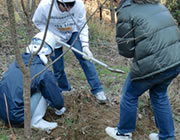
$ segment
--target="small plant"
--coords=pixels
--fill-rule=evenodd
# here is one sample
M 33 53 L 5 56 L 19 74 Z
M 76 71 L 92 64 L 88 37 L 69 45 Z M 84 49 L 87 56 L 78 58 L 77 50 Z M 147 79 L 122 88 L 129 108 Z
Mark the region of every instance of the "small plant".
M 65 119 L 65 121 L 67 125 L 68 126 L 70 126 L 68 127 L 72 126 L 73 121 L 69 118 Z
M 93 20 L 92 18 L 88 23 L 89 29 L 90 40 L 90 44 L 94 44 L 92 45 L 93 47 L 95 43 L 109 44 L 113 42 L 114 42 L 115 30 L 114 25 L 109 23 L 105 23 L 104 21 L 100 21 L 96 19 L 95 20 L 96 16 Z
M 0 140 L 8 140 L 8 137 L 4 135 L 2 136 L 0 136 Z

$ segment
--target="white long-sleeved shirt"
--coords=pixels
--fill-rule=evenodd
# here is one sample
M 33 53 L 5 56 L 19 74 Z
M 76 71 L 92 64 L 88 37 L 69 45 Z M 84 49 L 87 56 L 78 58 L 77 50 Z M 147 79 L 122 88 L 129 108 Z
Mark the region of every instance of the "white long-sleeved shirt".
M 50 18 L 50 20 L 48 30 L 50 31 L 60 38 L 61 41 L 66 42 L 70 39 L 73 32 L 79 32 L 82 28 L 83 26 L 86 22 L 86 13 L 84 4 L 82 0 L 76 0 L 75 4 L 69 12 L 61 12 L 56 1 L 54 1 L 54 3 Z M 41 31 L 45 30 L 46 25 L 50 8 L 52 1 L 53 0 L 41 0 L 41 1 L 36 10 L 32 20 L 35 26 Z M 89 46 L 88 40 L 89 42 L 88 33 L 88 27 L 86 23 L 86 25 L 83 29 L 80 34 L 80 39 L 83 47 L 84 46 Z M 59 48 L 60 46 L 59 45 L 54 48 Z

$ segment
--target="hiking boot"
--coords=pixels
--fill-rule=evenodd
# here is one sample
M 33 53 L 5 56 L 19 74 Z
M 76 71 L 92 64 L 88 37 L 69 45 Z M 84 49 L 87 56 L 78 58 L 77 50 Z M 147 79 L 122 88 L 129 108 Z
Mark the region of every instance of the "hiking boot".
M 95 93 L 96 100 L 97 98 L 98 103 L 102 104 L 106 103 L 107 99 L 104 93 L 104 91 L 101 91 L 96 94 Z
M 64 106 L 63 108 L 59 109 L 61 110 L 55 109 L 55 114 L 59 116 L 63 114 L 65 114 L 63 113 L 67 110 L 66 109 Z
M 152 133 L 149 135 L 149 139 L 152 140 L 159 140 L 159 137 L 157 133 Z
M 117 140 L 132 140 L 132 133 L 128 133 L 122 134 L 119 133 L 117 128 L 107 127 L 105 130 L 108 135 Z

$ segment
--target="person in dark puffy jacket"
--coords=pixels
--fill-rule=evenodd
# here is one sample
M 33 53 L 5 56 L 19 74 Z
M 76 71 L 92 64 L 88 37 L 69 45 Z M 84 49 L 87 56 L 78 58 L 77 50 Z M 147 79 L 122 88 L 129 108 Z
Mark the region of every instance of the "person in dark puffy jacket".
M 132 140 L 132 132 L 135 131 L 136 125 L 137 108 L 138 104 L 138 98 L 149 89 L 149 93 L 153 109 L 155 119 L 155 123 L 158 129 L 159 129 L 159 133 L 153 133 L 148 136 L 150 140 L 175 140 L 174 130 L 174 126 L 170 104 L 168 98 L 167 89 L 172 80 L 179 74 L 180 70 L 180 31 L 176 24 L 174 19 L 166 7 L 161 4 L 158 0 L 116 0 L 117 4 L 118 4 L 117 11 L 116 38 L 119 51 L 119 54 L 125 57 L 129 58 L 133 58 L 132 66 L 124 84 L 122 92 L 122 96 L 120 104 L 120 120 L 116 128 L 108 127 L 105 130 L 107 134 L 114 138 L 118 140 Z
M 64 104 L 64 99 L 62 95 L 62 90 L 57 86 L 55 77 L 51 71 L 47 70 L 31 81 L 31 127 L 38 128 L 47 131 L 49 131 L 57 127 L 57 122 L 49 122 L 44 120 L 43 118 L 46 112 L 47 106 L 48 104 L 52 107 L 56 109 L 56 114 L 60 115 L 65 111 Z M 6 113 L 5 96 L 7 100 L 8 110 L 8 114 L 11 124 L 24 124 L 24 112 L 23 89 L 23 76 L 21 71 L 15 59 L 14 62 L 9 66 L 8 71 L 4 74 L 2 79 L 0 82 L 0 117 L 8 124 L 8 118 Z M 46 56 L 51 54 L 54 49 L 53 47 L 56 42 L 54 38 L 52 33 L 47 32 L 46 38 L 44 44 L 42 48 L 39 52 L 38 55 L 33 58 L 32 64 L 30 68 L 30 74 L 31 78 L 36 74 L 40 72 L 46 68 L 45 64 L 46 64 L 48 60 Z M 30 58 L 32 53 L 36 52 L 40 47 L 42 40 L 44 36 L 44 32 L 40 32 L 34 36 L 30 44 L 26 49 L 26 52 L 22 54 L 22 58 L 26 66 L 28 66 Z

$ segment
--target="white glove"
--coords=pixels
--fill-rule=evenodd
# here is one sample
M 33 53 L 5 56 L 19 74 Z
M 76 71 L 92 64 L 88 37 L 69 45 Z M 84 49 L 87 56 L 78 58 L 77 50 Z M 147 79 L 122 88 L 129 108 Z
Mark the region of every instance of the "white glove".
M 65 114 L 63 113 L 67 110 L 66 109 L 65 107 L 62 108 L 58 110 L 59 109 L 55 109 L 55 114 L 59 116 L 63 114 Z
M 88 56 L 83 56 L 84 59 L 89 60 L 94 57 L 93 56 L 93 55 L 91 51 L 90 51 L 88 46 L 84 46 L 86 47 L 82 47 L 82 49 L 83 53 L 87 55 Z

